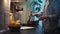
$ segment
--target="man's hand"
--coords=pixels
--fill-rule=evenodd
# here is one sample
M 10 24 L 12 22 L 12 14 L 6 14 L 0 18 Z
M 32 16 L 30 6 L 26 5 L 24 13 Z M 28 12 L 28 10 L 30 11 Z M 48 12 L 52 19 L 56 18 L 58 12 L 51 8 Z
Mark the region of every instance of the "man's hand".
M 28 16 L 38 16 L 38 14 L 29 13 L 31 14 Z

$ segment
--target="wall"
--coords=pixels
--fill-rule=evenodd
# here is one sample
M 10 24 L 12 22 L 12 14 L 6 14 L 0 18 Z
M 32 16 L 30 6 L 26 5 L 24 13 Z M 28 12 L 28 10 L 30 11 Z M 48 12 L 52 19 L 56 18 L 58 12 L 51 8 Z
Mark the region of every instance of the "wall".
M 22 24 L 27 24 L 27 22 L 29 18 L 29 14 L 31 10 L 31 0 L 29 0 L 25 1 L 22 5 L 23 7 L 23 11 L 22 15 L 23 13 L 22 18 Z
M 0 0 L 0 30 L 5 29 L 7 29 L 7 27 L 9 23 L 9 19 L 10 7 L 10 0 Z M 29 16 L 29 12 L 31 11 L 31 7 L 30 6 L 31 0 L 28 0 L 22 4 L 23 8 L 24 8 L 23 11 L 22 20 L 22 24 L 26 24 L 28 20 Z
M 10 0 L 0 0 L 0 30 L 5 29 L 7 29 L 7 25 L 9 22 L 9 17 L 10 5 Z
M 21 21 L 22 23 L 20 24 L 27 24 L 27 22 L 29 18 L 29 13 L 31 10 L 31 0 L 26 0 L 28 1 L 18 3 L 21 4 L 19 5 L 23 7 L 23 13 L 21 15 Z M 18 13 L 19 13 L 19 12 L 18 11 Z
M 31 10 L 32 12 L 31 8 L 31 4 L 32 0 L 27 0 L 26 3 L 26 23 L 29 19 L 29 16 Z
M 21 16 L 21 21 L 22 23 L 20 24 L 27 24 L 27 22 L 29 18 L 29 13 L 31 10 L 31 1 L 33 0 L 28 0 L 24 2 L 20 2 L 19 0 L 20 3 L 19 3 L 23 8 L 23 12 Z M 11 1 L 12 2 L 15 0 Z M 18 1 L 18 0 L 17 0 L 17 1 Z

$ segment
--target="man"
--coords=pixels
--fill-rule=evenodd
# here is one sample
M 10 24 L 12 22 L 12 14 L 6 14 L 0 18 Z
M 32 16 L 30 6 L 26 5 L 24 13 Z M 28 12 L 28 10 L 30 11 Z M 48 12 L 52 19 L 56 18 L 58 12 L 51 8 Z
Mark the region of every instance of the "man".
M 60 1 L 59 0 L 55 1 L 57 0 L 46 0 L 45 8 L 44 9 L 43 14 L 44 15 L 40 16 L 42 14 L 33 14 L 30 16 L 38 16 L 40 20 L 43 20 L 45 25 L 44 26 L 44 31 L 49 32 L 55 31 L 58 27 L 58 22 L 60 18 L 59 19 L 60 15 L 59 9 L 60 5 L 59 6 Z

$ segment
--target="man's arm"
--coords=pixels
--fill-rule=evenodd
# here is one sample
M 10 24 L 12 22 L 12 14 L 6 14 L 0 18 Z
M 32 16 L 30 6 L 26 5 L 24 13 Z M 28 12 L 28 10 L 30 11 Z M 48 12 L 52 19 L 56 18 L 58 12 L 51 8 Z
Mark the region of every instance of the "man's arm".
M 49 19 L 49 18 L 53 18 L 57 17 L 55 14 L 53 15 L 49 15 L 43 16 L 43 15 L 39 17 L 40 20 Z
M 31 16 L 34 16 L 39 17 L 43 15 L 43 12 L 39 12 L 35 14 L 31 13 Z
M 41 14 L 35 14 L 31 13 L 31 16 L 35 16 L 39 17 L 39 20 L 42 20 L 54 17 L 56 17 L 55 13 L 54 15 L 43 15 L 43 12 L 39 13 Z

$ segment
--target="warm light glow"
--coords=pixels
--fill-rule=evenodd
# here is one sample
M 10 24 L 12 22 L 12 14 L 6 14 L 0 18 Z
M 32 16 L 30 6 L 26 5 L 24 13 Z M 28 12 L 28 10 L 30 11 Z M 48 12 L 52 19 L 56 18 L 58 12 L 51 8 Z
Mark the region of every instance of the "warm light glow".
M 7 0 L 4 0 L 5 3 L 7 3 Z
M 9 15 L 10 17 L 11 22 L 13 19 L 13 13 L 9 13 L 11 14 Z
M 11 0 L 11 2 L 25 2 L 25 0 Z
M 11 0 L 3 0 L 3 7 L 5 10 L 10 10 L 10 2 Z M 7 11 L 7 13 L 9 13 L 9 11 Z M 5 12 L 6 12 L 6 11 Z
M 35 27 L 31 27 L 23 26 L 19 29 L 24 29 L 22 30 L 27 29 L 33 29 Z

